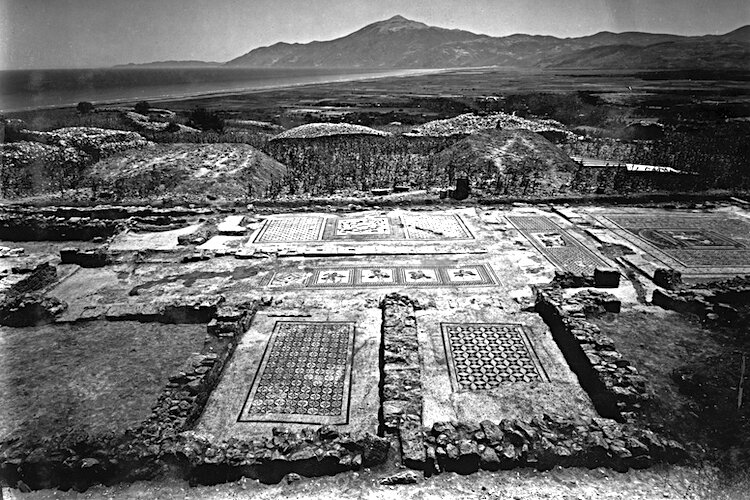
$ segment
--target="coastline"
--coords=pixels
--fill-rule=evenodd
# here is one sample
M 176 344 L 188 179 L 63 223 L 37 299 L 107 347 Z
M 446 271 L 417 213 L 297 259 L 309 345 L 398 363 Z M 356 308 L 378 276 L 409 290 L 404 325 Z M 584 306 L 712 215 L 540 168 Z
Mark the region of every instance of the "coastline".
M 147 95 L 136 97 L 128 97 L 117 99 L 105 99 L 88 101 L 98 106 L 111 105 L 119 105 L 137 102 L 143 100 L 163 102 L 178 102 L 197 98 L 214 97 L 223 97 L 253 93 L 335 83 L 372 80 L 388 78 L 400 78 L 442 73 L 458 70 L 478 69 L 480 68 L 438 68 L 434 69 L 407 69 L 376 71 L 369 73 L 357 73 L 338 75 L 331 75 L 321 80 L 290 83 L 261 84 L 240 88 L 227 88 L 214 90 L 206 92 L 191 92 Z M 0 113 L 19 113 L 72 108 L 76 106 L 79 101 L 47 105 L 7 108 L 0 108 Z

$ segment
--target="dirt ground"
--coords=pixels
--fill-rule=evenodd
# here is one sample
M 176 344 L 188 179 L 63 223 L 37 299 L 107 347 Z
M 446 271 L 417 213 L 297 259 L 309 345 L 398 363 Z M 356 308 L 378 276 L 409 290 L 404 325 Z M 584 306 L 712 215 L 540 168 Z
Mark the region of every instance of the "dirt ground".
M 22 494 L 15 490 L 3 489 L 3 500 L 98 499 L 161 499 L 165 500 L 222 499 L 236 499 L 240 498 L 306 500 L 337 498 L 341 500 L 427 500 L 432 499 L 525 500 L 639 500 L 670 499 L 691 500 L 695 499 L 738 500 L 745 498 L 750 482 L 746 476 L 740 481 L 727 482 L 712 469 L 669 466 L 621 473 L 602 468 L 592 470 L 572 468 L 568 469 L 557 468 L 547 472 L 538 472 L 526 469 L 491 473 L 481 472 L 469 476 L 447 473 L 409 485 L 385 486 L 378 484 L 383 472 L 367 470 L 330 477 L 308 479 L 304 478 L 290 484 L 286 481 L 276 485 L 266 485 L 244 478 L 235 483 L 191 488 L 186 482 L 177 480 L 142 482 L 106 487 L 96 487 L 81 493 L 48 490 Z
M 0 435 L 5 437 L 11 433 L 27 437 L 41 437 L 77 428 L 92 432 L 119 431 L 144 420 L 172 372 L 177 370 L 188 356 L 202 348 L 205 334 L 205 325 L 172 325 L 94 321 L 74 324 L 55 324 L 38 327 L 0 329 L 0 409 Z

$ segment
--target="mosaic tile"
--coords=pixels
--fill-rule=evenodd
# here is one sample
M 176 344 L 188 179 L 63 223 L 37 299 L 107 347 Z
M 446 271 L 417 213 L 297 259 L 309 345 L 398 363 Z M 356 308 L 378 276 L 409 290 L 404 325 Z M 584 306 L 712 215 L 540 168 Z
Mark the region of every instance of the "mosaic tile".
M 663 214 L 659 215 L 607 214 L 600 218 L 603 224 L 611 229 L 623 231 L 622 235 L 648 254 L 672 267 L 684 266 L 683 272 L 701 274 L 701 268 L 722 268 L 742 270 L 750 268 L 750 249 L 747 244 L 750 233 L 750 222 L 738 218 L 709 215 L 693 215 Z
M 363 268 L 360 272 L 360 283 L 367 285 L 375 284 L 376 285 L 393 284 L 397 282 L 396 270 L 391 268 Z
M 436 269 L 424 268 L 403 268 L 404 282 L 408 284 L 437 283 L 439 283 L 438 274 Z
M 401 216 L 401 220 L 404 226 L 407 239 L 427 239 L 431 240 L 450 239 L 469 239 L 473 237 L 468 229 L 459 215 L 451 214 L 447 215 L 437 214 L 421 214 L 419 215 L 407 214 Z
M 335 235 L 339 236 L 352 235 L 390 235 L 392 231 L 389 219 L 386 217 L 365 217 L 363 218 L 353 218 L 340 219 L 336 221 Z
M 274 287 L 300 287 L 305 285 L 308 277 L 308 273 L 297 271 L 292 271 L 290 272 L 284 271 L 274 273 L 267 286 Z
M 508 216 L 507 218 L 532 245 L 553 264 L 562 270 L 579 274 L 590 274 L 598 267 L 609 267 L 606 263 L 547 217 L 541 216 Z
M 464 267 L 462 268 L 445 268 L 444 270 L 449 282 L 452 283 L 481 283 L 486 282 L 486 278 L 482 274 L 480 268 L 476 267 Z
M 540 244 L 546 248 L 558 248 L 567 246 L 564 238 L 561 233 L 555 232 L 530 232 L 531 236 L 537 240 Z
M 322 239 L 325 219 L 321 217 L 307 216 L 301 216 L 297 217 L 288 217 L 272 219 L 268 219 L 254 242 L 283 242 L 306 241 L 317 241 Z
M 259 285 L 279 288 L 284 287 L 290 288 L 303 286 L 310 288 L 361 288 L 385 286 L 405 286 L 409 287 L 438 286 L 494 286 L 498 283 L 494 273 L 486 263 L 459 267 L 436 266 L 432 267 L 406 267 L 402 266 L 384 267 L 339 267 L 313 268 L 309 272 L 295 271 L 281 271 L 267 275 Z
M 522 326 L 517 324 L 470 323 L 465 324 L 451 323 L 443 323 L 441 326 L 450 375 L 455 391 L 473 391 L 493 389 L 505 383 L 517 383 L 544 382 L 549 380 L 540 363 Z
M 327 269 L 316 273 L 315 276 L 314 283 L 319 286 L 341 285 L 352 284 L 353 270 L 351 269 Z
M 294 322 L 278 321 L 275 326 L 252 384 L 238 421 L 290 422 L 328 424 L 344 424 L 348 422 L 349 395 L 354 344 L 355 328 L 354 323 L 332 322 Z

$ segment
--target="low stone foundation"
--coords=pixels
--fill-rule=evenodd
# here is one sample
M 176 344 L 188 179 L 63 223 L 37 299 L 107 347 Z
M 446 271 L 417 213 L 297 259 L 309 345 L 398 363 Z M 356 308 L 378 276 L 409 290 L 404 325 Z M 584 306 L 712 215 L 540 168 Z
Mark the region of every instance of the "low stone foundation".
M 96 238 L 106 238 L 116 233 L 121 227 L 121 223 L 113 220 L 101 219 L 93 219 L 86 217 L 72 217 L 66 218 L 33 214 L 6 214 L 0 214 L 0 239 L 8 241 L 87 241 Z
M 695 286 L 691 288 L 683 288 L 675 290 L 667 290 L 655 289 L 652 298 L 652 303 L 666 309 L 673 310 L 685 314 L 694 314 L 703 320 L 716 323 L 722 323 L 732 325 L 739 325 L 745 321 L 740 313 L 739 309 L 750 304 L 750 276 L 744 276 L 724 281 L 714 282 Z
M 565 288 L 582 288 L 586 287 L 609 288 L 619 288 L 620 273 L 617 269 L 611 268 L 596 268 L 592 274 L 579 274 L 567 271 L 556 270 L 553 280 L 553 284 Z
M 381 305 L 383 311 L 382 338 L 381 383 L 382 427 L 385 434 L 395 436 L 400 444 L 403 463 L 409 467 L 422 468 L 425 462 L 425 451 L 422 427 L 422 415 L 423 397 L 421 377 L 421 363 L 417 333 L 414 301 L 405 296 L 394 293 L 387 296 Z
M 97 268 L 106 266 L 112 262 L 111 256 L 106 250 L 102 248 L 94 250 L 85 250 L 83 251 L 78 248 L 73 247 L 69 247 L 60 250 L 61 264 L 75 264 L 85 268 Z
M 549 327 L 556 342 L 563 353 L 569 365 L 578 377 L 579 381 L 590 397 L 600 415 L 622 421 L 627 420 L 634 413 L 640 412 L 643 404 L 650 399 L 646 386 L 645 380 L 630 363 L 616 349 L 612 340 L 602 334 L 598 327 L 585 319 L 587 314 L 598 308 L 619 313 L 619 301 L 609 294 L 583 293 L 564 300 L 561 288 L 554 287 L 538 288 L 535 307 Z
M 546 414 L 528 421 L 504 419 L 497 424 L 488 420 L 480 422 L 439 422 L 427 431 L 427 474 L 444 471 L 453 471 L 465 474 L 482 469 L 491 471 L 521 467 L 530 467 L 542 470 L 548 470 L 556 466 L 571 467 L 608 467 L 624 472 L 631 468 L 645 468 L 657 462 L 676 462 L 685 458 L 685 450 L 679 443 L 661 438 L 653 432 L 631 424 L 623 424 L 598 418 L 577 420 Z

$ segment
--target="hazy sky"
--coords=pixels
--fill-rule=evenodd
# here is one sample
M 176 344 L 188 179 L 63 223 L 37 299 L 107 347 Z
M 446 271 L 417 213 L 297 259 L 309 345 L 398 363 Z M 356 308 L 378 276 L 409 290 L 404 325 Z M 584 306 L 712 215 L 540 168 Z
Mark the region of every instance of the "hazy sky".
M 349 33 L 365 25 L 397 14 L 432 25 L 500 36 L 514 33 L 547 34 L 564 37 L 592 34 L 599 31 L 644 31 L 683 34 L 722 34 L 750 23 L 750 0 L 269 0 L 0 0 L 0 68 L 35 68 L 98 67 L 124 63 L 174 59 L 226 61 L 257 47 L 281 41 L 302 42 L 332 39 Z

